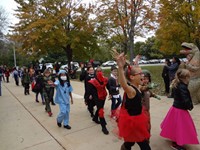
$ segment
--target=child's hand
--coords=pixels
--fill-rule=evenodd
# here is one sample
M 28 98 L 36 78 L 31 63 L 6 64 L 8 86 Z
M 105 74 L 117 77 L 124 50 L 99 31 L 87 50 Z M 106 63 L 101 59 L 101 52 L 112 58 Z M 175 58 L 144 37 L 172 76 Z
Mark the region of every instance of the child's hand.
M 109 95 L 108 98 L 108 100 L 111 100 L 112 96 L 113 95 Z
M 71 99 L 71 104 L 73 104 L 73 99 Z
M 92 96 L 91 94 L 89 97 L 89 98 L 91 101 L 93 97 Z
M 50 80 L 46 82 L 50 85 L 54 84 L 54 82 Z

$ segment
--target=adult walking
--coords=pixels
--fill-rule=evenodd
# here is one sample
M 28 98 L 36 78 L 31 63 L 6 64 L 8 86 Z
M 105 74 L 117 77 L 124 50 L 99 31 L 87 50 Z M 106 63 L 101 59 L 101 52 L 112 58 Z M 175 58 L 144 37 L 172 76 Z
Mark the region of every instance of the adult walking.
M 170 92 L 170 84 L 169 69 L 168 68 L 171 64 L 170 60 L 166 58 L 165 60 L 165 64 L 162 71 L 162 76 L 165 86 L 165 94 L 167 94 L 167 96 Z
M 173 79 L 174 80 L 176 72 L 178 69 L 181 62 L 180 62 L 179 58 L 174 56 L 172 59 L 172 64 L 169 66 L 165 65 L 169 71 L 170 84 L 171 82 L 172 84 Z M 173 98 L 173 92 L 172 90 L 170 95 L 168 95 L 168 98 Z

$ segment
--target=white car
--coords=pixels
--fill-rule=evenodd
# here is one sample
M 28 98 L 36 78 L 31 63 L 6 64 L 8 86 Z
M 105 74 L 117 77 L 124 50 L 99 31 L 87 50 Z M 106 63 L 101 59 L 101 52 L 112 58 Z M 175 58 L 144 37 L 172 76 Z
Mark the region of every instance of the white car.
M 53 64 L 51 63 L 45 63 L 46 68 L 49 69 L 47 68 L 53 69 Z
M 108 61 L 106 62 L 105 62 L 101 65 L 104 67 L 116 65 L 118 64 L 114 61 Z
M 70 64 L 73 64 L 75 68 L 77 68 L 78 70 L 79 66 L 79 63 L 77 62 L 73 62 Z M 64 69 L 68 69 L 68 64 L 64 64 L 66 65 L 63 65 L 59 68 Z

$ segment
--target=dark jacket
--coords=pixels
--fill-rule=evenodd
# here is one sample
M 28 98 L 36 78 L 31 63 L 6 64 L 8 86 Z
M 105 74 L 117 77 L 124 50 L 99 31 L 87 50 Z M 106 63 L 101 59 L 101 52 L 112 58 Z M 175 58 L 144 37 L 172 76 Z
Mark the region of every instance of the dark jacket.
M 90 81 L 90 80 L 95 78 L 95 76 L 94 75 L 90 75 L 88 74 L 85 79 L 85 91 L 84 98 L 88 100 L 90 95 L 90 87 L 89 87 L 90 85 L 91 84 L 87 82 Z
M 165 79 L 169 79 L 169 71 L 166 65 L 165 67 L 164 65 L 162 73 L 162 78 Z
M 108 81 L 109 94 L 112 95 L 118 95 L 119 93 L 119 88 L 120 86 L 117 82 L 115 78 L 111 77 L 110 77 Z
M 188 110 L 192 110 L 193 108 L 193 104 L 191 98 L 190 93 L 188 89 L 188 85 L 187 85 L 182 82 L 180 82 L 177 86 L 177 87 L 172 89 L 174 93 L 174 99 L 173 106 L 180 109 Z

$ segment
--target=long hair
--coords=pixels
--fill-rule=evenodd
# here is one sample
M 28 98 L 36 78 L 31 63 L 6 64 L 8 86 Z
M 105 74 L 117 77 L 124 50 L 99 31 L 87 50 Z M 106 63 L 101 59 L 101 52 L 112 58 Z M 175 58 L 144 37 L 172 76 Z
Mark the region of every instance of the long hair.
M 175 75 L 175 79 L 172 81 L 171 86 L 172 88 L 176 88 L 178 84 L 182 81 L 187 77 L 190 77 L 190 73 L 189 70 L 185 69 L 178 69 Z

